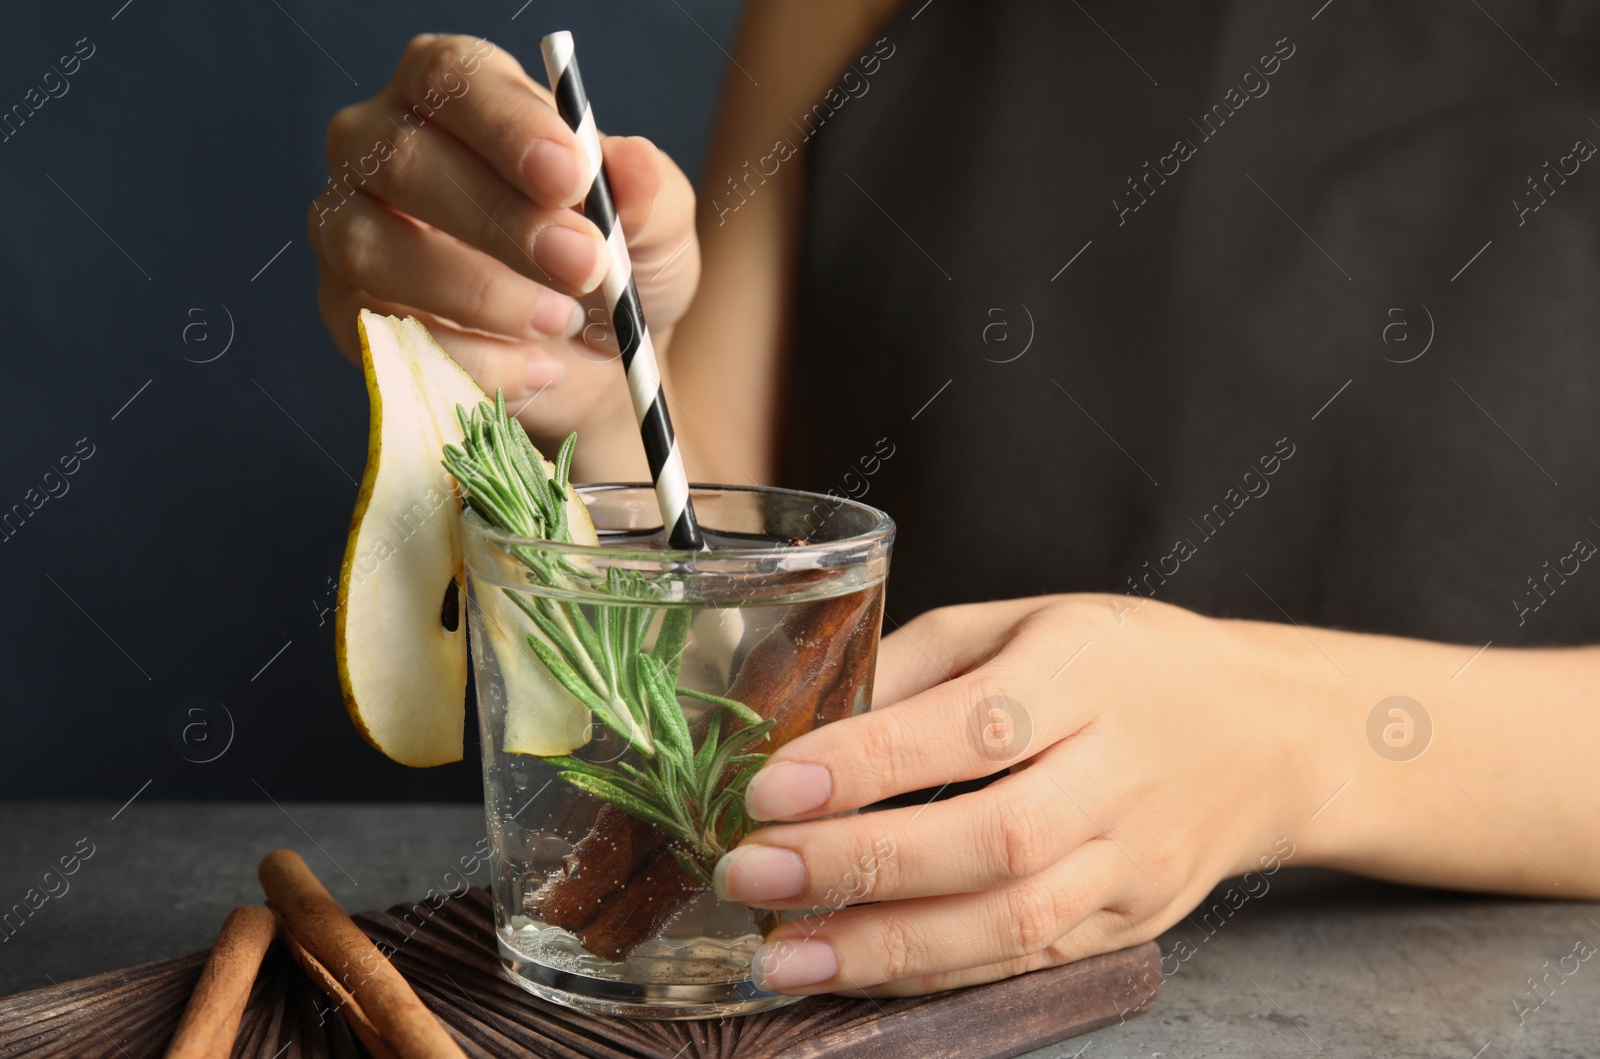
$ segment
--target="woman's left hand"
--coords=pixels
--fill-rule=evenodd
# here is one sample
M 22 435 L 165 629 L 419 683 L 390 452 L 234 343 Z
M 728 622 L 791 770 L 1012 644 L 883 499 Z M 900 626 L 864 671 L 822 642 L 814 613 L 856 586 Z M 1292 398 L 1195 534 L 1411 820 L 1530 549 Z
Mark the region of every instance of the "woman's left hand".
M 774 753 L 751 783 L 748 801 L 756 819 L 787 822 L 759 828 L 718 865 L 715 882 L 722 896 L 761 907 L 811 911 L 774 929 L 755 959 L 757 976 L 780 992 L 911 995 L 989 981 L 1146 941 L 1178 921 L 1221 879 L 1264 865 L 1279 838 L 1315 807 L 1320 690 L 1308 645 L 1288 626 L 1210 619 L 1165 604 L 1117 596 L 1070 595 L 942 608 L 923 615 L 881 643 L 874 710 L 801 736 Z M 1009 772 L 982 789 L 926 804 L 837 817 L 889 797 L 1000 772 Z

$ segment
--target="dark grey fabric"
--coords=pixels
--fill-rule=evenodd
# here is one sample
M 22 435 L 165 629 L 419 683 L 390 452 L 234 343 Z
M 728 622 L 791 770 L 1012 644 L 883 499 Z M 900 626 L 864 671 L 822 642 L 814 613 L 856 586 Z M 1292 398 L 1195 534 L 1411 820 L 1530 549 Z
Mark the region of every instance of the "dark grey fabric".
M 814 133 L 786 434 L 790 484 L 859 496 L 891 512 L 900 526 L 887 609 L 898 622 L 938 604 L 1057 591 L 1137 592 L 1213 614 L 1318 624 L 1482 645 L 1587 643 L 1600 640 L 1600 510 L 1594 481 L 1600 448 L 1599 158 L 1583 160 L 1600 142 L 1598 4 L 1390 4 L 1381 2 L 1063 3 L 940 0 L 908 6 L 882 34 L 891 53 L 860 96 L 842 98 Z

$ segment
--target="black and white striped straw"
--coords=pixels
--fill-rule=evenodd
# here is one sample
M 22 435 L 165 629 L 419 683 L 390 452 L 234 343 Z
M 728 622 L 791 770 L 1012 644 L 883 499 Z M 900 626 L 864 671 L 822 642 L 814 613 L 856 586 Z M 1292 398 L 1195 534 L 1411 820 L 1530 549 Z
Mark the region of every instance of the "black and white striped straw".
M 582 83 L 570 32 L 563 31 L 544 36 L 541 46 L 548 78 L 561 116 L 573 130 L 594 178 L 584 202 L 584 212 L 606 240 L 611 262 L 602 287 L 626 375 L 664 525 L 669 528 L 669 543 L 675 549 L 700 550 L 706 548 L 691 503 L 685 470 L 668 413 L 657 360 L 643 315 L 629 256 L 604 169 L 600 142 L 594 117 Z

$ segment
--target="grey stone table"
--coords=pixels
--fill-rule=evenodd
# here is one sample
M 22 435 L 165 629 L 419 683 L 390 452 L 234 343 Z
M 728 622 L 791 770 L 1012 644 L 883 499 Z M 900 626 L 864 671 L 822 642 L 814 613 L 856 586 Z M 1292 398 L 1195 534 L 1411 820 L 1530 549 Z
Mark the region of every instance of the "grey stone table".
M 1600 960 L 1572 956 L 1600 945 L 1600 905 L 1490 899 L 1386 886 L 1328 873 L 1287 868 L 1268 879 L 1271 888 L 1200 925 L 1185 922 L 1161 938 L 1168 973 L 1151 1013 L 1034 1053 L 1039 1058 L 1130 1059 L 1236 1056 L 1560 1058 L 1600 1056 Z M 171 804 L 137 799 L 125 807 L 95 803 L 0 803 L 0 913 L 33 889 L 55 892 L 29 919 L 0 925 L 0 995 L 207 947 L 229 908 L 261 900 L 254 867 L 265 851 L 282 846 L 298 849 L 347 909 L 381 908 L 422 895 L 470 853 L 483 834 L 481 809 L 464 805 Z M 62 878 L 61 858 L 77 870 Z

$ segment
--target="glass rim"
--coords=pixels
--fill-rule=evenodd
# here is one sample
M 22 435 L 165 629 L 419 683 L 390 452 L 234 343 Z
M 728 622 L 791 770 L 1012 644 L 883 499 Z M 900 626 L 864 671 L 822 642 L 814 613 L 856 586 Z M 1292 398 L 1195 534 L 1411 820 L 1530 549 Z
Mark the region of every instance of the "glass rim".
M 689 484 L 691 500 L 713 493 L 740 493 L 775 495 L 829 506 L 832 511 L 848 507 L 866 516 L 871 524 L 864 531 L 833 540 L 798 544 L 764 544 L 747 547 L 720 547 L 708 553 L 685 550 L 578 544 L 515 534 L 487 524 L 468 504 L 463 506 L 461 519 L 484 537 L 508 547 L 532 547 L 577 555 L 676 564 L 692 559 L 701 564 L 782 557 L 791 561 L 819 560 L 831 555 L 889 543 L 895 534 L 896 524 L 886 512 L 848 497 L 770 486 L 694 482 Z M 642 491 L 651 497 L 651 511 L 655 510 L 655 487 L 649 482 L 607 482 L 599 483 L 572 483 L 580 496 L 605 492 Z

